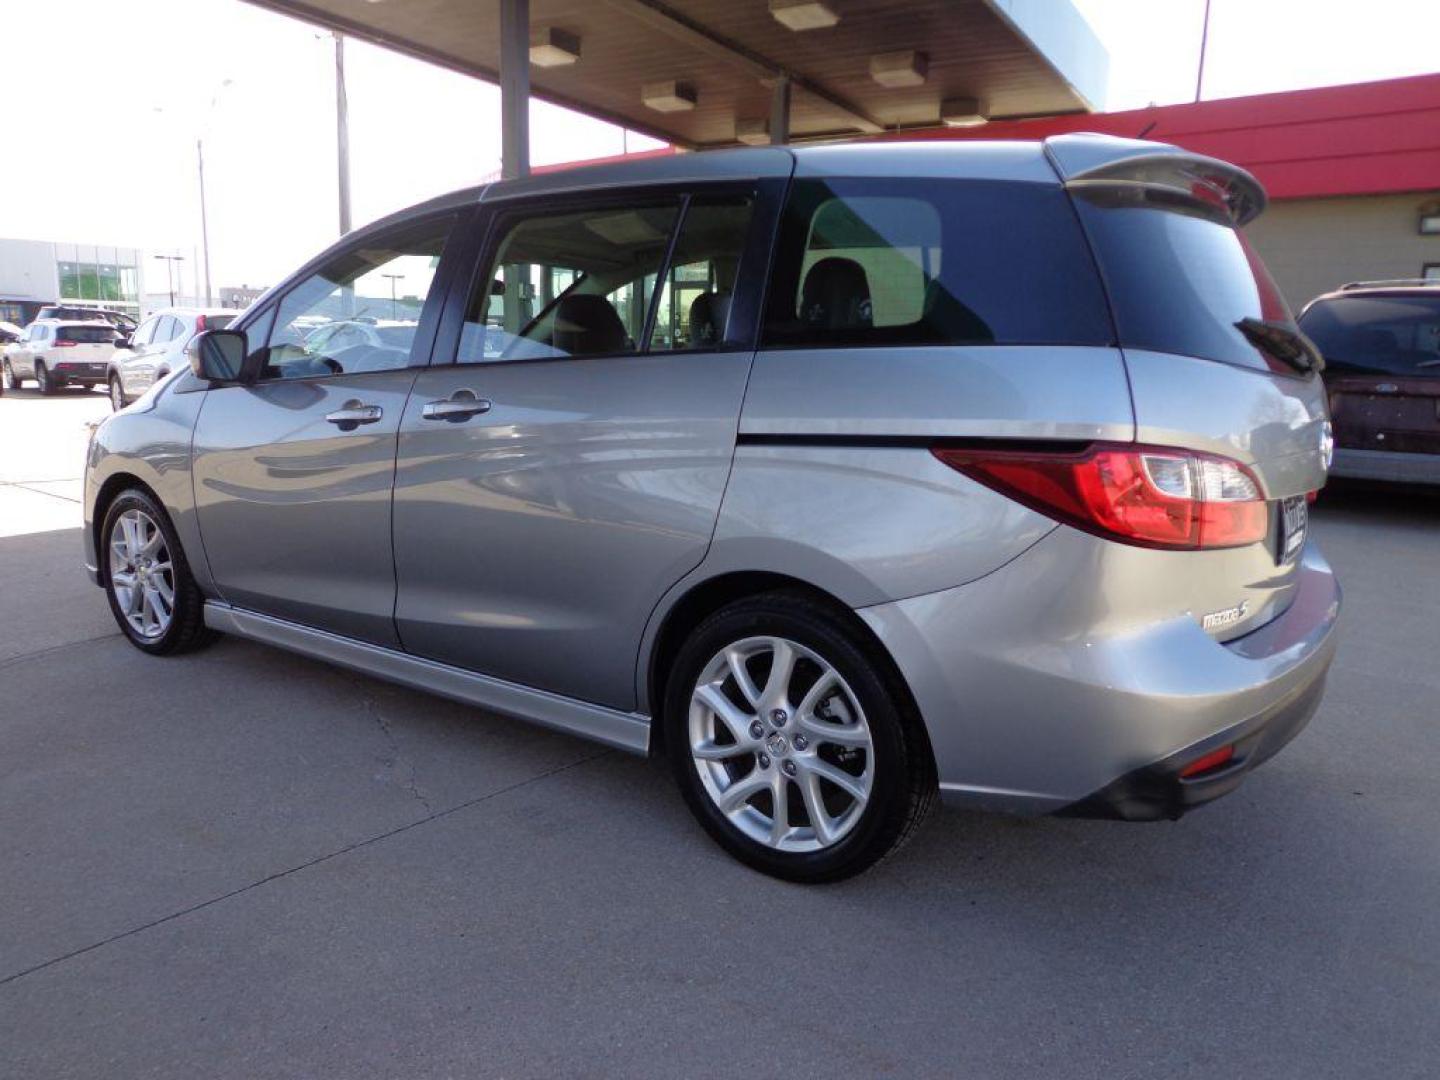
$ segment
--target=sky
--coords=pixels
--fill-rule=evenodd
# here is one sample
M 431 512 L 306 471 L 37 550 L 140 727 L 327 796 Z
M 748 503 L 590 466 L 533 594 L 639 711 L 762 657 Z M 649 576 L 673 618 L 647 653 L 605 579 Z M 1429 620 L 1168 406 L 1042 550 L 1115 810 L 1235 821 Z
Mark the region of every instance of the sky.
M 42 168 L 0 164 L 0 236 L 139 247 L 147 251 L 145 291 L 165 289 L 165 264 L 148 256 L 160 251 L 183 255 L 179 291 L 194 293 L 200 241 L 196 141 L 203 141 L 213 285 L 269 285 L 332 241 L 338 233 L 335 154 L 334 42 L 328 33 L 235 0 L 5 0 L 5 41 L 53 44 L 6 49 L 2 75 L 11 147 L 30 153 L 27 134 L 46 128 L 75 136 Z M 437 194 L 486 180 L 499 170 L 498 90 L 492 86 L 352 40 L 346 46 L 354 225 Z M 1203 97 L 1216 98 L 1440 71 L 1440 0 L 1212 0 Z M 1110 80 L 1104 108 L 1114 110 L 1194 100 L 1204 0 L 1072 0 L 1110 52 Z M 539 102 L 532 104 L 532 161 L 542 163 L 581 159 L 659 145 L 641 136 Z

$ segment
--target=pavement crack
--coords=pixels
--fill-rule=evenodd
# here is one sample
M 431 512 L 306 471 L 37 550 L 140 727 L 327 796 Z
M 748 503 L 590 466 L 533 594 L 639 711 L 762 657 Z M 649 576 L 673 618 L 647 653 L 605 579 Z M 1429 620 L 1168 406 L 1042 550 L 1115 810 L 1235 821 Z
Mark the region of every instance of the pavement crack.
M 419 786 L 416 766 L 412 760 L 402 753 L 398 740 L 390 724 L 373 698 L 366 696 L 362 699 L 366 710 L 375 721 L 389 746 L 391 755 L 385 762 L 390 770 L 400 776 L 400 782 L 405 791 L 423 806 L 427 814 L 433 813 L 433 807 Z
M 74 641 L 60 643 L 30 652 L 8 657 L 0 658 L 0 671 L 20 663 L 44 657 L 66 649 L 109 640 L 123 636 L 118 631 Z
M 342 847 L 336 850 L 263 877 L 258 880 L 98 941 L 0 978 L 0 988 L 40 971 L 210 907 L 255 889 L 451 815 L 615 753 L 608 748 L 552 768 L 440 811 L 432 812 L 425 817 Z

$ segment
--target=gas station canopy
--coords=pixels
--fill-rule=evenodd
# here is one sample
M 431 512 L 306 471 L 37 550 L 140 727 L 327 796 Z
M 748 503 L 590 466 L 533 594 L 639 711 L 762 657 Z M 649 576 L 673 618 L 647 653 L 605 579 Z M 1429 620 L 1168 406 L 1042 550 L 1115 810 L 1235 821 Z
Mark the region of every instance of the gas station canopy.
M 1069 0 L 667 0 L 278 0 L 250 0 L 264 7 L 480 78 L 501 82 L 527 59 L 530 94 L 688 148 L 867 134 L 919 126 L 1088 111 L 1101 100 L 1107 69 L 1106 51 Z

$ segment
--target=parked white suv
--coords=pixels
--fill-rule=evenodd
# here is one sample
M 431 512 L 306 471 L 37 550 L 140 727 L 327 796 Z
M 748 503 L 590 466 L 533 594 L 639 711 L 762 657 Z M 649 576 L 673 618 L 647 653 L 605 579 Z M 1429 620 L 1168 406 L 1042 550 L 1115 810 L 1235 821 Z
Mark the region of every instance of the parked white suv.
M 225 328 L 240 312 L 227 309 L 169 308 L 154 313 L 142 322 L 128 339 L 122 338 L 110 361 L 106 379 L 112 408 L 118 411 L 144 394 L 156 381 L 185 364 L 184 348 L 198 332 Z
M 99 321 L 38 320 L 28 325 L 23 339 L 5 347 L 2 362 L 5 389 L 17 389 L 26 379 L 33 379 L 41 393 L 48 395 L 68 385 L 79 385 L 88 389 L 105 382 L 110 358 L 115 349 L 117 331 L 111 323 Z

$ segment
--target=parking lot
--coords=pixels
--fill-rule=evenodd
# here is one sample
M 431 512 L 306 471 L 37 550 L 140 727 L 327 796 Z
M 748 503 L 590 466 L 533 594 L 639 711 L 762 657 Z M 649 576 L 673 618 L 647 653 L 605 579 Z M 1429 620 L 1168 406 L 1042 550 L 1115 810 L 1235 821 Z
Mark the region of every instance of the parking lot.
M 0 397 L 0 1077 L 782 1075 L 1429 1077 L 1440 1054 L 1440 783 L 1440 618 L 1440 499 L 1399 492 L 1327 491 L 1315 511 L 1315 534 L 1347 589 L 1340 650 L 1323 707 L 1307 732 L 1233 795 L 1173 825 L 941 814 L 895 859 L 850 884 L 815 889 L 786 885 L 745 870 L 701 835 L 660 766 L 234 639 L 185 660 L 148 659 L 125 643 L 80 567 L 79 487 L 86 423 L 109 411 L 102 394 L 19 392 Z

